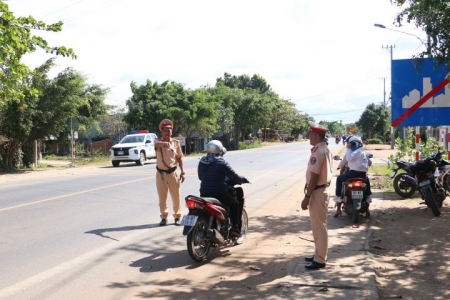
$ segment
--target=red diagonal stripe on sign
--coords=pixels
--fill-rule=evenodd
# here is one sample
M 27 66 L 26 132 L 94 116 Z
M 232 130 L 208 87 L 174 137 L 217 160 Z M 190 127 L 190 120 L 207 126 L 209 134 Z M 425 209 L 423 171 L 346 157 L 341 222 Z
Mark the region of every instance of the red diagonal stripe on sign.
M 449 83 L 449 78 L 447 77 L 440 83 L 428 93 L 412 106 L 405 112 L 394 121 L 392 122 L 392 126 L 395 127 L 399 125 L 402 122 L 428 100 L 440 90 L 447 84 Z

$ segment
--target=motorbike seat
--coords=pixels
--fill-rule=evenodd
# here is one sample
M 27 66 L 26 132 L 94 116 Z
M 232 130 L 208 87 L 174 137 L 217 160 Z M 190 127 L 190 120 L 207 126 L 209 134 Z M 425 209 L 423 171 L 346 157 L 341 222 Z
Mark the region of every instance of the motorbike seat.
M 351 178 L 349 179 L 344 182 L 349 183 L 350 183 L 354 181 L 361 181 L 366 182 L 366 178 Z
M 211 197 L 202 197 L 201 200 L 202 198 L 205 202 L 209 202 L 215 204 L 215 205 L 224 206 L 220 201 L 215 198 Z
M 440 166 L 439 169 L 440 170 L 449 170 L 450 169 L 450 165 L 442 165 L 444 166 Z
M 185 198 L 186 200 L 190 198 L 191 199 L 195 199 L 195 200 L 207 202 L 212 203 L 216 205 L 224 206 L 218 199 L 211 197 L 202 197 L 190 195 Z

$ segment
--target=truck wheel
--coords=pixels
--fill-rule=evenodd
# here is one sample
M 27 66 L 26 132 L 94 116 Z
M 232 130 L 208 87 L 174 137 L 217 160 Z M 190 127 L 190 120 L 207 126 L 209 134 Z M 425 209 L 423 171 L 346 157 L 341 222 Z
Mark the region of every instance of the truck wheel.
M 135 161 L 136 164 L 140 166 L 143 166 L 145 163 L 146 157 L 144 152 L 140 152 L 139 159 L 140 160 Z
M 112 161 L 113 168 L 114 167 L 118 167 L 120 163 L 120 161 Z

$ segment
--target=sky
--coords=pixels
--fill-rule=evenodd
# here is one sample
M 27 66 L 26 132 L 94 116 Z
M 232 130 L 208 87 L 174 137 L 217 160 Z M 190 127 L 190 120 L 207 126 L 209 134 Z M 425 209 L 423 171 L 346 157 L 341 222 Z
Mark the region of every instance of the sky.
M 184 84 L 186 88 L 194 89 L 207 85 L 214 85 L 217 79 L 227 73 L 238 76 L 258 74 L 263 77 L 278 95 L 295 103 L 297 109 L 310 115 L 317 121 L 337 121 L 346 124 L 357 122 L 368 103 L 381 104 L 384 100 L 388 101 L 390 89 L 390 45 L 393 59 L 408 59 L 426 48 L 419 39 L 425 39 L 425 32 L 409 24 L 397 29 L 393 23 L 399 9 L 386 0 L 230 0 L 224 1 L 203 0 L 8 0 L 7 4 L 16 17 L 29 15 L 48 24 L 64 21 L 63 30 L 57 33 L 34 32 L 48 41 L 51 46 L 66 46 L 74 49 L 78 59 L 58 57 L 53 75 L 70 66 L 86 75 L 90 84 L 100 84 L 110 89 L 105 102 L 122 108 L 131 96 L 130 83 L 145 84 L 147 80 L 160 83 L 168 80 Z M 24 57 L 23 62 L 32 68 L 39 66 L 50 56 L 43 51 L 37 51 Z M 403 31 L 409 34 L 375 27 L 375 23 L 382 24 L 391 29 Z

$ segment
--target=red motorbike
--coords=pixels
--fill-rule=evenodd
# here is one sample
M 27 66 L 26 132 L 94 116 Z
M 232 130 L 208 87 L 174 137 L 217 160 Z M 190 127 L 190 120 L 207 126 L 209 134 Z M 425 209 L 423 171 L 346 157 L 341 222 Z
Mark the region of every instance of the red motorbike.
M 343 210 L 348 216 L 352 216 L 353 221 L 354 225 L 359 223 L 359 218 L 360 214 L 365 214 L 366 219 L 370 217 L 369 204 L 366 200 L 367 196 L 366 189 L 366 178 L 352 178 L 343 183 L 342 196 L 343 206 Z
M 248 216 L 244 206 L 245 201 L 243 189 L 240 187 L 234 187 L 235 183 L 227 181 L 228 193 L 232 194 L 238 202 L 241 214 L 241 217 L 238 226 L 241 232 L 241 236 L 237 237 L 231 234 L 232 227 L 229 216 L 229 208 L 223 205 L 220 201 L 215 198 L 209 197 L 201 197 L 190 195 L 185 198 L 189 213 L 183 217 L 181 224 L 184 225 L 183 235 L 187 235 L 187 247 L 190 257 L 195 261 L 199 262 L 205 260 L 211 248 L 218 248 L 222 246 L 233 244 L 238 245 L 243 243 L 246 237 L 248 229 Z
M 350 217 L 352 218 L 355 225 L 359 223 L 360 214 L 364 214 L 366 218 L 370 218 L 370 212 L 369 208 L 370 204 L 366 200 L 368 196 L 367 193 L 367 182 L 368 178 L 351 178 L 346 181 L 342 183 L 342 194 L 341 196 L 343 204 L 342 210 Z M 371 158 L 374 156 L 370 153 L 366 153 L 367 156 L 369 168 L 372 164 Z M 347 163 L 340 171 L 341 174 L 349 171 Z M 333 157 L 335 160 L 339 160 L 343 159 L 337 155 Z

